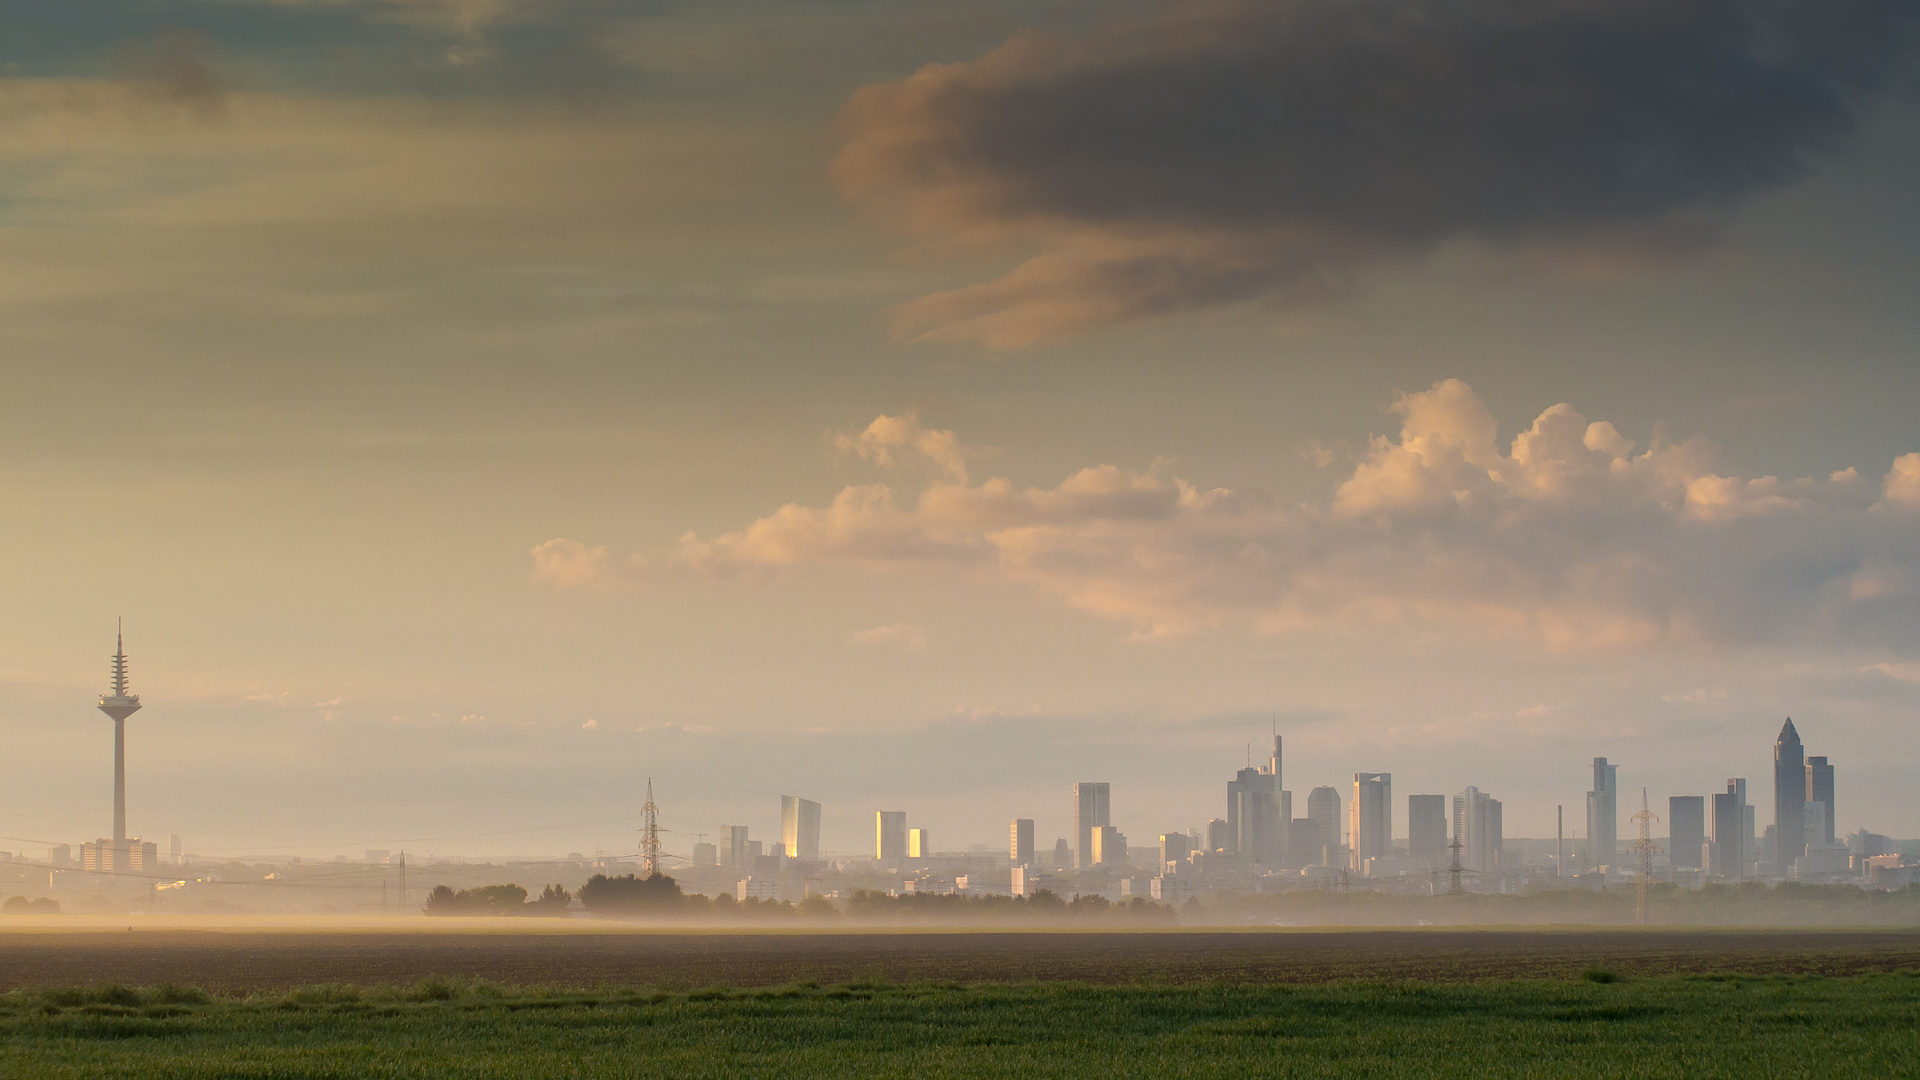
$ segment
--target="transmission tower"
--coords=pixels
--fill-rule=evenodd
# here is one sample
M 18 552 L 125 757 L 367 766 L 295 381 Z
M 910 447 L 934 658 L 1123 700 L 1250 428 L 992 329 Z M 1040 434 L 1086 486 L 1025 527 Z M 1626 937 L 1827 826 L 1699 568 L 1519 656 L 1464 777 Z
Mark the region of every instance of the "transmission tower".
M 1462 877 L 1464 869 L 1460 860 L 1460 854 L 1463 846 L 1457 834 L 1449 845 L 1452 852 L 1452 862 L 1448 871 L 1450 878 L 1449 895 L 1458 895 L 1463 892 Z
M 641 849 L 643 876 L 650 878 L 659 875 L 660 844 L 657 820 L 657 808 L 654 802 L 650 778 L 647 780 L 647 797 L 643 808 L 644 822 L 642 845 Z
M 1632 847 L 1639 857 L 1639 874 L 1636 886 L 1636 924 L 1645 925 L 1649 922 L 1649 891 L 1652 883 L 1653 855 L 1660 848 L 1651 840 L 1651 824 L 1659 818 L 1648 809 L 1646 790 L 1643 786 L 1641 809 L 1630 819 L 1639 825 L 1639 838 Z

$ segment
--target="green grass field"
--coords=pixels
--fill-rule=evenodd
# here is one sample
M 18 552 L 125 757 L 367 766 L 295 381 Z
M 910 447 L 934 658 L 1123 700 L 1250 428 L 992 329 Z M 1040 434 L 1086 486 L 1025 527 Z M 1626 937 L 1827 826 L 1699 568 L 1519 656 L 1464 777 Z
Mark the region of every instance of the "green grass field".
M 282 994 L 225 999 L 174 990 L 19 991 L 0 996 L 0 1074 L 10 1077 L 866 1077 L 1357 1076 L 1380 1077 L 1885 1077 L 1920 1076 L 1920 975 L 1899 972 L 1838 978 L 1674 976 L 1641 979 L 1172 987 L 1162 986 L 859 984 L 681 992 L 522 990 L 430 980 L 410 989 L 313 988 Z

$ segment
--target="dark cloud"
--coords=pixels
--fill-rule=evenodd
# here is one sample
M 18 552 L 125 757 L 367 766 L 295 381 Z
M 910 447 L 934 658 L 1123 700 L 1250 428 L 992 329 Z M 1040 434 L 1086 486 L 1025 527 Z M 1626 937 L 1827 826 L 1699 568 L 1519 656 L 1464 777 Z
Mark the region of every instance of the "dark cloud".
M 1000 282 L 924 299 L 905 310 L 909 330 L 1016 344 L 1124 317 L 1264 295 L 1316 293 L 1360 263 L 1416 253 L 1462 236 L 1496 244 L 1669 246 L 1699 241 L 1722 214 L 1757 191 L 1794 181 L 1846 142 L 1868 100 L 1901 78 L 1914 56 L 1920 6 L 1907 0 L 1238 0 L 1182 3 L 1075 37 L 1027 32 L 972 63 L 929 66 L 904 81 L 864 88 L 845 106 L 836 178 L 848 196 L 897 212 L 914 228 L 966 236 L 1039 235 L 1050 249 Z
M 208 114 L 218 113 L 224 106 L 229 82 L 207 57 L 210 45 L 208 35 L 199 29 L 161 28 L 148 39 L 118 43 L 110 52 L 110 67 L 116 77 L 138 89 L 144 96 Z

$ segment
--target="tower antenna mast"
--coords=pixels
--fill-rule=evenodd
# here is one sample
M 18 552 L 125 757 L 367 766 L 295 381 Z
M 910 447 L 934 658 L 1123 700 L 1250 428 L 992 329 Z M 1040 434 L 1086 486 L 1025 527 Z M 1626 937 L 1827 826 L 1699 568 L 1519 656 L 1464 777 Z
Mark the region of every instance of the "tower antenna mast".
M 657 820 L 657 808 L 653 798 L 650 776 L 647 782 L 647 797 L 643 809 L 644 823 L 642 845 L 641 849 L 643 876 L 649 878 L 659 875 L 660 842 Z
M 123 621 L 117 621 L 116 652 L 111 659 L 110 676 L 110 694 L 100 696 L 98 708 L 115 722 L 114 749 L 114 792 L 113 849 L 106 863 L 114 872 L 126 872 L 132 870 L 132 860 L 127 838 L 125 776 L 125 720 L 141 708 L 139 697 L 128 693 L 129 685 L 127 658 L 124 653 Z

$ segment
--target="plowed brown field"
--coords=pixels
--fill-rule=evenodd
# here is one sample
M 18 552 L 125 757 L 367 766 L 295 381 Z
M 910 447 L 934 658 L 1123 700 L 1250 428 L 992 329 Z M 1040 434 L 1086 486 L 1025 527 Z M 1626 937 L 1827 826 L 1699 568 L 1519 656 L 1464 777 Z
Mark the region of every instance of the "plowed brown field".
M 193 986 L 224 992 L 280 989 L 320 983 L 405 984 L 430 976 L 468 977 L 515 984 L 683 988 L 719 984 L 749 986 L 808 981 L 1082 981 L 1091 983 L 1310 982 L 1362 978 L 1450 980 L 1574 976 L 1596 965 L 1624 974 L 1705 972 L 1846 974 L 1920 968 L 1920 933 L 1895 931 L 1441 930 L 1238 932 L 653 932 L 576 930 L 560 933 L 491 928 L 462 932 L 448 928 L 432 932 L 148 929 L 45 932 L 0 930 L 0 989 L 104 984 Z

